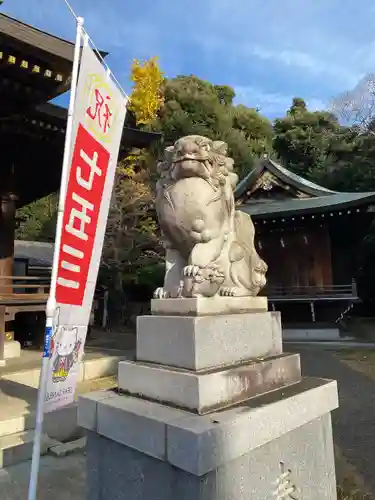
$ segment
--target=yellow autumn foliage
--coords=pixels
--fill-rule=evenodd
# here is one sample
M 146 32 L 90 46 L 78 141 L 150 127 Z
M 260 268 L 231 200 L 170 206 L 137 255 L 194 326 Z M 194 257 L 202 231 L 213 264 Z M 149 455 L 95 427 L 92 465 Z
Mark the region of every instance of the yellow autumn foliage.
M 130 109 L 134 114 L 136 118 L 137 124 L 145 124 L 149 123 L 155 119 L 159 110 L 163 103 L 163 98 L 161 88 L 164 78 L 164 73 L 160 70 L 157 57 L 154 57 L 141 63 L 138 59 L 133 61 L 130 78 L 133 83 L 132 93 L 130 99 Z

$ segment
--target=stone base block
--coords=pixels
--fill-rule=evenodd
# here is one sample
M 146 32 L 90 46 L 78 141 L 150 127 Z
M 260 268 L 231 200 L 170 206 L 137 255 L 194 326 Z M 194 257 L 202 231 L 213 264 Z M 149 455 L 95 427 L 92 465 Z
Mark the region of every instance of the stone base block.
M 4 346 L 4 358 L 5 360 L 13 358 L 20 357 L 21 353 L 21 346 L 19 342 L 17 341 L 11 340 L 13 341 L 5 341 Z
M 339 328 L 283 328 L 282 335 L 284 341 L 304 341 L 302 340 L 311 341 L 337 341 L 342 340 L 340 336 L 340 332 Z
M 195 372 L 146 363 L 126 361 L 120 362 L 118 378 L 119 390 L 134 395 L 184 408 L 202 414 L 206 413 L 218 408 L 223 408 L 246 400 L 257 395 L 299 382 L 301 378 L 299 354 L 283 354 L 279 356 L 249 362 L 245 364 L 228 367 L 224 369 Z
M 254 399 L 235 408 L 205 416 L 192 415 L 186 412 L 113 392 L 88 394 L 79 400 L 79 424 L 88 430 L 87 457 L 87 500 L 123 500 L 127 499 L 158 500 L 255 500 L 292 498 L 308 500 L 336 500 L 336 488 L 330 411 L 338 406 L 337 387 L 335 382 L 317 379 L 303 379 L 299 384 Z
M 199 316 L 222 314 L 235 314 L 253 312 L 264 312 L 268 310 L 268 302 L 267 297 L 255 296 L 257 297 L 222 297 L 221 296 L 208 298 L 203 297 L 197 298 L 165 299 L 155 299 L 151 300 L 151 310 L 152 314 L 157 315 Z
M 229 365 L 260 357 L 275 356 L 282 353 L 282 338 L 280 312 L 265 312 L 263 313 L 252 313 L 196 317 L 182 316 L 139 316 L 137 322 L 137 360 L 156 363 L 192 370 L 199 370 Z

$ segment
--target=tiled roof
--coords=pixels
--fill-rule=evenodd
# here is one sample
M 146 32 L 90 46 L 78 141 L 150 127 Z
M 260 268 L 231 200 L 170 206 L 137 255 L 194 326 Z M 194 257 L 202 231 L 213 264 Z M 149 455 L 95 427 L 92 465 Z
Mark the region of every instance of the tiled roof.
M 335 210 L 355 208 L 367 204 L 375 203 L 375 192 L 368 192 L 366 193 L 337 193 L 329 195 L 311 198 L 301 199 L 291 199 L 276 201 L 257 202 L 239 205 L 238 209 L 249 214 L 255 218 L 266 218 L 292 215 L 298 212 L 299 215 L 303 214 L 328 212 Z
M 288 179 L 297 185 L 295 186 L 299 185 L 303 186 L 303 188 L 307 189 L 312 193 L 317 193 L 325 195 L 333 194 L 338 192 L 336 192 L 328 189 L 322 186 L 312 182 L 292 172 L 269 158 L 270 170 L 276 173 L 277 171 L 281 176 L 285 176 L 286 181 Z
M 52 243 L 37 242 L 31 241 L 15 240 L 15 244 L 14 255 L 15 259 L 28 259 L 30 265 L 35 266 L 41 266 L 52 267 L 53 260 L 54 244 Z
M 310 196 L 325 196 L 337 193 L 324 187 L 314 183 L 292 172 L 271 159 L 268 158 L 260 160 L 258 164 L 237 186 L 235 193 L 236 198 L 240 196 L 255 184 L 255 183 L 264 170 L 267 170 L 285 183 L 291 185 Z

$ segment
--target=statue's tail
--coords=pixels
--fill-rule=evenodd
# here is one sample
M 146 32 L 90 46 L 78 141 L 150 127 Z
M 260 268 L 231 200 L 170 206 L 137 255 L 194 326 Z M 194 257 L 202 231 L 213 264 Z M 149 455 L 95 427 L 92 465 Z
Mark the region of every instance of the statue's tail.
M 265 275 L 268 269 L 267 265 L 260 257 L 255 247 L 255 228 L 250 216 L 243 212 L 237 210 L 235 213 L 234 225 L 237 242 L 243 250 L 244 263 L 249 267 L 249 272 L 238 274 L 237 279 L 243 282 L 243 285 L 247 288 L 257 293 L 266 285 L 266 279 Z

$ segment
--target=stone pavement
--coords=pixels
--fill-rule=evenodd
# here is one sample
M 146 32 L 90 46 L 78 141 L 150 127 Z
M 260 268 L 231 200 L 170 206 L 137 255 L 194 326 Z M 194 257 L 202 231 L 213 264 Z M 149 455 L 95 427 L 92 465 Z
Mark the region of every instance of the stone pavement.
M 326 341 L 316 341 L 304 340 L 302 341 L 284 341 L 284 350 L 288 351 L 289 345 L 293 348 L 318 347 L 323 349 L 332 350 L 351 350 L 355 349 L 366 350 L 375 350 L 375 342 L 367 342 L 346 340 Z
M 311 346 L 293 348 L 289 346 L 284 348 L 288 351 L 300 352 L 303 375 L 320 377 L 337 380 L 339 393 L 340 407 L 333 412 L 332 418 L 335 444 L 339 446 L 344 456 L 356 469 L 363 479 L 371 493 L 375 494 L 375 409 L 375 382 L 364 375 L 352 369 L 338 359 L 333 353 L 320 348 Z
M 375 440 L 375 382 L 369 379 L 364 375 L 351 369 L 330 352 L 317 347 L 308 346 L 304 347 L 299 346 L 297 350 L 301 353 L 303 374 L 307 375 L 337 379 L 338 383 L 341 407 L 333 413 L 334 435 L 335 441 L 342 451 L 347 460 L 353 465 L 363 478 L 368 488 L 375 493 L 375 456 L 374 452 Z M 85 458 L 84 453 L 77 453 L 63 458 L 57 458 L 49 456 L 42 457 L 41 462 L 40 487 L 38 500 L 84 500 Z M 27 498 L 30 462 L 28 462 L 0 471 L 0 500 L 22 500 Z M 288 346 L 287 351 L 295 350 Z
M 84 500 L 85 484 L 85 457 L 82 452 L 78 452 L 63 458 L 58 458 L 51 456 L 47 456 L 41 457 L 41 464 L 39 480 L 38 496 L 38 500 Z M 0 500 L 27 500 L 30 466 L 31 462 L 25 462 L 6 469 L 0 469 Z

